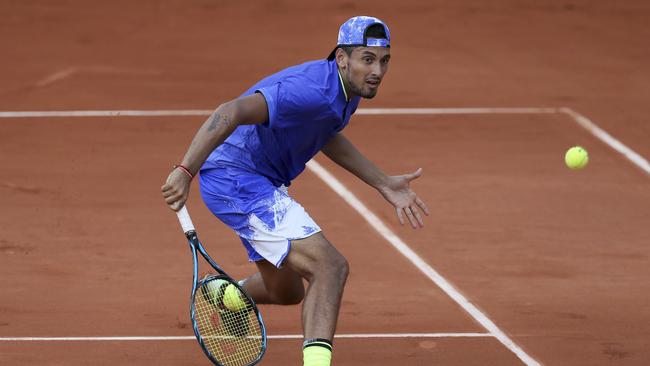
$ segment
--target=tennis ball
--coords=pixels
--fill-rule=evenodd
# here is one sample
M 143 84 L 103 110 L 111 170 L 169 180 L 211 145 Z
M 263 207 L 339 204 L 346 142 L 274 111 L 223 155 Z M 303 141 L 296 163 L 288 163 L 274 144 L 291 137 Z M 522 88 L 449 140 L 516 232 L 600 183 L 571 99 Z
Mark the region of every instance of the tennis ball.
M 207 302 L 214 306 L 218 306 L 221 295 L 225 286 L 228 282 L 221 279 L 213 279 L 215 280 L 210 280 L 203 285 L 200 290 L 203 297 Z
M 235 312 L 239 312 L 247 307 L 246 300 L 245 302 L 240 294 L 240 290 L 235 286 L 233 284 L 229 284 L 226 288 L 224 292 L 223 301 L 224 306 L 228 309 Z
M 576 146 L 571 148 L 566 152 L 565 156 L 565 160 L 566 166 L 570 169 L 574 170 L 578 170 L 584 168 L 588 164 L 589 160 L 588 152 L 583 148 L 579 146 Z

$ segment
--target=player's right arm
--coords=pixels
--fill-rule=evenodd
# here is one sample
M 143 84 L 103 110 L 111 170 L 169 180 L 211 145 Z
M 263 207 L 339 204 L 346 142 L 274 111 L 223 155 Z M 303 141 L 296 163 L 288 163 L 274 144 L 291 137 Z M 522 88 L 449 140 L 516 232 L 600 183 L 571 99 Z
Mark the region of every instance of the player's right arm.
M 268 108 L 264 96 L 258 92 L 251 95 L 236 99 L 220 105 L 198 130 L 183 159 L 181 165 L 189 170 L 192 175 L 196 175 L 210 153 L 226 139 L 239 125 L 264 123 L 268 118 Z M 177 211 L 183 206 L 188 196 L 191 179 L 182 169 L 174 169 L 168 176 L 166 182 L 161 188 L 164 199 L 172 210 Z

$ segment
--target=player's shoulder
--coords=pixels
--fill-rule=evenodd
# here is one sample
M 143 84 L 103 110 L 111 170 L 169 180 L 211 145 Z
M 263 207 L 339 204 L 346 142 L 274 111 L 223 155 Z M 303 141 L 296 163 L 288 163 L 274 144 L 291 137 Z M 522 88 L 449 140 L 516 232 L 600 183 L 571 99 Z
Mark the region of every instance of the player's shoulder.
M 289 82 L 297 84 L 303 84 L 317 89 L 326 88 L 330 80 L 331 68 L 329 62 L 326 60 L 314 60 L 290 67 L 286 69 L 282 73 L 280 82 Z
M 300 114 L 310 114 L 329 115 L 332 109 L 331 104 L 335 98 L 333 94 L 337 90 L 338 74 L 335 66 L 325 59 L 305 62 L 285 69 L 273 74 L 256 84 L 248 93 L 261 92 L 265 97 L 270 110 L 287 111 L 300 111 Z
M 266 88 L 276 86 L 281 83 L 286 88 L 296 88 L 304 91 L 308 89 L 322 92 L 327 89 L 328 85 L 331 81 L 331 66 L 325 59 L 310 61 L 288 67 L 272 74 L 259 81 L 243 94 L 246 95 L 251 94 L 261 88 Z
M 300 99 L 314 99 L 314 101 L 326 102 L 331 98 L 327 98 L 327 94 L 331 91 L 333 79 L 331 68 L 327 60 L 316 60 L 307 62 L 287 69 L 287 70 L 278 81 L 285 93 L 291 94 Z

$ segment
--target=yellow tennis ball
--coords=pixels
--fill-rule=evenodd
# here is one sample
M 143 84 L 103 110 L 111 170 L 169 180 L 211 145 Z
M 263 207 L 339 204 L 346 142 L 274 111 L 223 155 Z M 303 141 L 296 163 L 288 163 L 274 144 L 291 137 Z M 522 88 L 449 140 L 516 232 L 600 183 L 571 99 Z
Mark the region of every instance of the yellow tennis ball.
M 235 312 L 241 311 L 247 307 L 246 301 L 242 297 L 240 294 L 240 290 L 235 286 L 233 284 L 229 284 L 226 288 L 224 292 L 223 301 L 224 306 L 228 309 Z
M 565 157 L 565 162 L 567 167 L 573 170 L 583 169 L 589 162 L 589 156 L 587 151 L 583 148 L 579 146 L 576 146 L 571 148 L 566 152 Z

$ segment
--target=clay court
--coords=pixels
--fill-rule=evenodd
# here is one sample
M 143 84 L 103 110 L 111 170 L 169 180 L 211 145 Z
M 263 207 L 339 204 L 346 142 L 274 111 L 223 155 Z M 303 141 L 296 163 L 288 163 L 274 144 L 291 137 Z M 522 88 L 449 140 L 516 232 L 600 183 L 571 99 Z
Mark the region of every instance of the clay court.
M 431 210 L 424 229 L 415 231 L 398 223 L 392 208 L 378 194 L 320 154 L 289 189 L 351 263 L 351 273 L 344 296 L 335 343 L 334 365 L 444 365 L 448 366 L 571 365 L 650 365 L 650 109 L 650 4 L 646 1 L 344 1 L 310 2 L 271 0 L 245 2 L 215 0 L 114 2 L 0 0 L 0 166 L 0 365 L 210 365 L 193 338 L 188 309 L 192 259 L 176 218 L 161 199 L 160 188 L 173 164 L 179 161 L 197 129 L 217 105 L 237 96 L 261 78 L 290 65 L 325 57 L 334 45 L 339 24 L 354 15 L 374 15 L 388 22 L 393 38 L 391 67 L 376 98 L 363 101 L 344 133 L 372 160 L 390 174 L 403 174 L 422 167 L 425 174 L 412 185 Z M 237 237 L 207 211 L 194 184 L 188 205 L 204 244 L 216 260 L 238 279 L 254 272 Z M 271 339 L 262 365 L 301 365 L 300 307 L 261 306 Z M 591 154 L 588 168 L 572 172 L 563 165 L 564 151 L 574 145 L 583 145 Z

